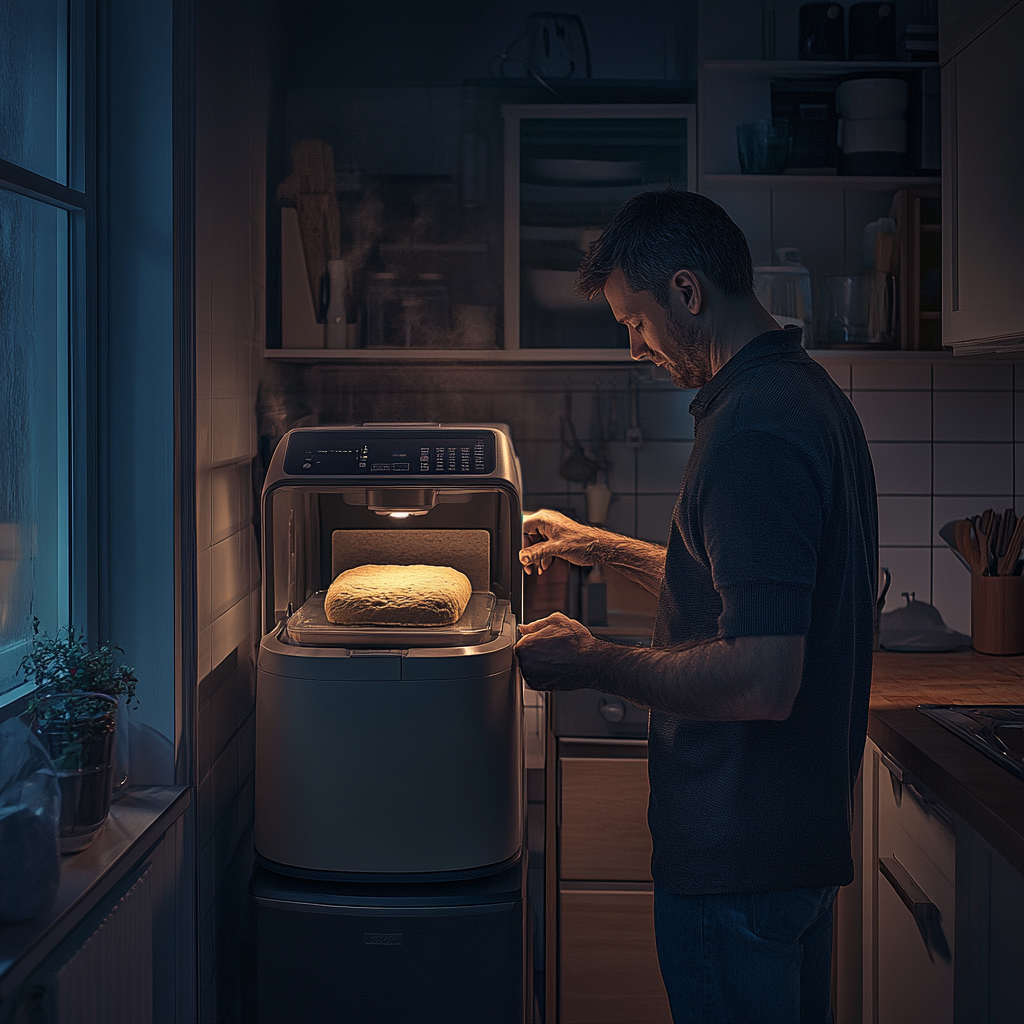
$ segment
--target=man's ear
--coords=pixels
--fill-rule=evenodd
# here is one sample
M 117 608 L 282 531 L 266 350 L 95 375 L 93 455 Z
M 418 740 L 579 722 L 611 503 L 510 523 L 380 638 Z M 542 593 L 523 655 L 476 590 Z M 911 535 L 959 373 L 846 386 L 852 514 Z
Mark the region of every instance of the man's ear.
M 682 269 L 675 273 L 670 282 L 670 293 L 674 292 L 679 300 L 694 316 L 702 311 L 704 304 L 704 291 L 698 277 L 690 270 Z

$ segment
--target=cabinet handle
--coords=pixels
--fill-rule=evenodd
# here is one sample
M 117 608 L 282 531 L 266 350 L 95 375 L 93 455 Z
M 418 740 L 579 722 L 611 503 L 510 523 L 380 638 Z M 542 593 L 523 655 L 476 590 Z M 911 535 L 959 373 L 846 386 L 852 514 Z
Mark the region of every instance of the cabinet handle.
M 879 753 L 881 762 L 894 777 L 898 782 L 904 782 L 904 771 L 901 766 L 884 752 Z
M 923 917 L 930 913 L 935 906 L 902 865 L 893 857 L 880 857 L 878 863 L 880 872 L 889 882 L 906 907 L 916 917 Z
M 913 916 L 930 957 L 933 952 L 944 962 L 951 962 L 952 954 L 941 925 L 941 915 L 936 905 L 931 901 L 909 873 L 895 857 L 879 857 L 878 862 L 879 870 Z

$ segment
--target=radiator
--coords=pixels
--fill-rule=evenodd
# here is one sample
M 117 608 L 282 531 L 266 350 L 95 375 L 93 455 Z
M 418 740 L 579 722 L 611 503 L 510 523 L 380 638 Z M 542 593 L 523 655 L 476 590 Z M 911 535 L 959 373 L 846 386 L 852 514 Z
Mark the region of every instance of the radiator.
M 56 972 L 53 989 L 54 1020 L 61 1024 L 153 1024 L 153 909 L 151 869 L 149 866 L 127 893 L 115 905 L 80 949 Z

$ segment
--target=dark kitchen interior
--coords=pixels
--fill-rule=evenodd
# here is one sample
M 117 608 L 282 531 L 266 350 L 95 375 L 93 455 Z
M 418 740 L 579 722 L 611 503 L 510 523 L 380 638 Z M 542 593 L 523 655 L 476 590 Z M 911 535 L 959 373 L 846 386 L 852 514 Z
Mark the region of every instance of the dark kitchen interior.
M 616 644 L 649 646 L 658 600 L 618 572 L 556 563 L 540 578 L 519 572 L 520 515 L 543 507 L 633 538 L 664 545 L 694 440 L 693 396 L 652 363 L 630 360 L 628 335 L 600 295 L 588 304 L 571 291 L 580 260 L 626 197 L 669 185 L 710 196 L 741 227 L 751 248 L 757 297 L 778 323 L 802 326 L 805 347 L 853 403 L 870 448 L 878 494 L 879 560 L 892 582 L 880 599 L 867 743 L 852 807 L 855 878 L 836 898 L 831 1001 L 838 1024 L 1024 1019 L 1018 976 L 1024 956 L 1024 588 L 1011 542 L 1024 498 L 1024 201 L 1021 197 L 1024 0 L 803 4 L 796 0 L 595 0 L 552 13 L 519 3 L 303 0 L 19 0 L 0 22 L 0 388 L 6 443 L 0 454 L 0 1021 L 450 1021 L 582 1024 L 671 1021 L 654 942 L 646 709 L 593 689 L 544 694 L 521 687 L 511 650 L 517 625 L 560 610 Z M 44 862 L 17 867 L 11 817 L 29 797 L 9 777 L 33 696 L 20 673 L 36 615 L 50 634 L 70 623 L 119 644 L 138 677 L 138 706 L 118 714 L 118 764 L 109 816 L 44 886 Z M 446 635 L 338 627 L 324 619 L 324 595 L 339 572 L 373 561 L 408 565 L 445 559 L 470 578 L 473 598 Z M 992 566 L 971 564 L 970 539 L 992 527 Z

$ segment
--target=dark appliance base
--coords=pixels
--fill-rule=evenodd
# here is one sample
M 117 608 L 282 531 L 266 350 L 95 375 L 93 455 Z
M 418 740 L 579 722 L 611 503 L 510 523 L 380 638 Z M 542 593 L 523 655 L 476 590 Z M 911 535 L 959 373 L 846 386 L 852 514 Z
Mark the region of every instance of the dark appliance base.
M 387 884 L 328 883 L 276 876 L 257 866 L 251 888 L 256 904 L 257 972 L 257 1021 L 268 1024 L 328 1022 L 342 1024 L 522 1024 L 526 1004 L 523 875 L 521 863 L 501 875 L 459 883 Z

